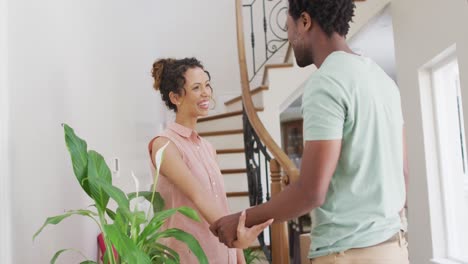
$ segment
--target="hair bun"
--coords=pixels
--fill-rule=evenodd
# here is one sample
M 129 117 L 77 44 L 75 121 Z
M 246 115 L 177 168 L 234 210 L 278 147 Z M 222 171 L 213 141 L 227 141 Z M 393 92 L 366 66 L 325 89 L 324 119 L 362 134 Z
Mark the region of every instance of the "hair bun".
M 159 90 L 160 90 L 160 86 L 162 81 L 164 69 L 170 64 L 174 62 L 174 60 L 172 59 L 159 59 L 153 63 L 152 72 L 152 76 L 154 79 L 154 83 L 153 85 L 154 89 Z

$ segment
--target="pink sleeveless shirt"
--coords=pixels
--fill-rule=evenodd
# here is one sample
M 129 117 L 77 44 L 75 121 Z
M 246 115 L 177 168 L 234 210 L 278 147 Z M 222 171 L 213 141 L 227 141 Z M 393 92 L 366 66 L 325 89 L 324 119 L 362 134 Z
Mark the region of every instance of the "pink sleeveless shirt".
M 175 144 L 182 156 L 183 161 L 190 170 L 193 177 L 197 179 L 205 189 L 205 191 L 211 195 L 211 199 L 206 203 L 217 203 L 219 207 L 223 209 L 223 213 L 227 215 L 229 213 L 223 179 L 216 158 L 216 151 L 209 142 L 199 136 L 196 131 L 173 122 L 167 129 L 156 137 L 165 137 Z M 160 174 L 156 189 L 161 194 L 165 201 L 165 209 L 187 206 L 196 210 L 201 218 L 201 222 L 197 222 L 186 217 L 178 213 L 169 218 L 163 228 L 179 228 L 193 235 L 199 242 L 208 258 L 209 263 L 220 264 L 236 264 L 236 250 L 228 248 L 223 244 L 210 232 L 208 223 L 202 216 L 193 202 L 176 187 L 164 175 Z M 170 238 L 163 241 L 164 244 L 179 253 L 180 259 L 180 263 L 187 264 L 198 263 L 197 259 L 185 244 L 175 239 Z M 152 151 L 151 164 L 154 173 L 154 163 L 156 151 Z M 151 149 L 154 138 L 149 145 Z

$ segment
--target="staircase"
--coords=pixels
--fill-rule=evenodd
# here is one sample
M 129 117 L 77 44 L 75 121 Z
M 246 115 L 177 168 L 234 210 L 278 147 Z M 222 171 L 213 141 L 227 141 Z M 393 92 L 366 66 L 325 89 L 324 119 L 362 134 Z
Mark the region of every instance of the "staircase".
M 245 156 L 243 132 L 242 114 L 241 110 L 235 110 L 224 113 L 201 118 L 198 121 L 196 130 L 200 135 L 211 143 L 216 150 L 220 169 L 224 179 L 224 183 L 230 212 L 238 212 L 246 209 L 250 207 Z M 252 244 L 251 248 L 254 249 L 256 254 L 262 255 L 258 241 Z M 268 263 L 265 259 L 255 263 Z M 257 111 L 260 112 L 264 109 L 258 108 Z
M 229 207 L 231 212 L 237 212 L 245 209 L 249 207 L 248 193 L 246 171 L 243 137 L 242 116 L 242 111 L 234 111 L 202 118 L 198 120 L 197 129 L 198 133 L 212 144 L 217 151 L 218 161 L 225 183 L 226 195 L 228 198 Z

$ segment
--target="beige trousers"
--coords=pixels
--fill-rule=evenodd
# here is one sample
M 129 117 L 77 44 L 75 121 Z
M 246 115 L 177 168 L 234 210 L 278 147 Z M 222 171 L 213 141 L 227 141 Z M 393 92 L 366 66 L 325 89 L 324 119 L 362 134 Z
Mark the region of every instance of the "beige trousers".
M 409 264 L 408 256 L 407 243 L 402 233 L 400 232 L 395 236 L 384 242 L 375 246 L 364 248 L 351 249 L 346 251 L 333 254 L 312 259 L 310 259 L 310 263 L 317 264 Z

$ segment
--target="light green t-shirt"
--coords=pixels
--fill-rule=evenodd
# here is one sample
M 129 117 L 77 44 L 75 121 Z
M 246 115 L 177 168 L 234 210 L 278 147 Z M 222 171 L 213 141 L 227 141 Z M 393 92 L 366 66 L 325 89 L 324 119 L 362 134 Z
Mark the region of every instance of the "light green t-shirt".
M 312 211 L 311 247 L 309 253 L 309 259 L 354 248 L 361 248 L 378 244 L 388 239 L 398 232 L 402 226 L 398 212 L 404 207 L 405 195 L 402 140 L 403 122 L 399 90 L 393 80 L 377 65 L 371 59 L 343 52 L 335 52 L 328 56 L 322 65 L 309 79 L 306 84 L 303 97 L 302 111 L 304 120 L 304 141 L 342 139 L 342 149 L 336 170 L 331 180 L 324 204 Z

